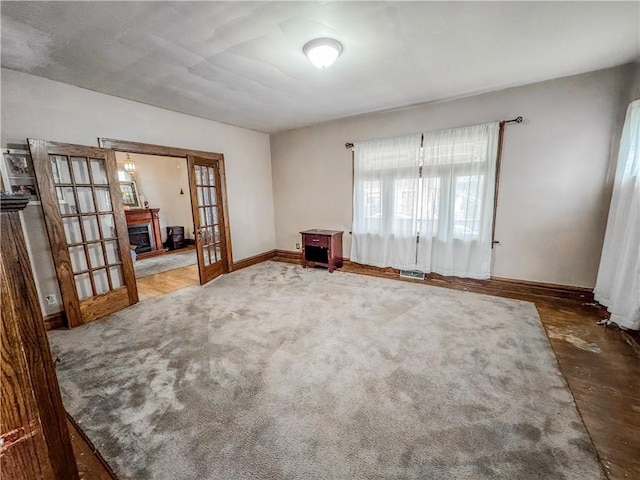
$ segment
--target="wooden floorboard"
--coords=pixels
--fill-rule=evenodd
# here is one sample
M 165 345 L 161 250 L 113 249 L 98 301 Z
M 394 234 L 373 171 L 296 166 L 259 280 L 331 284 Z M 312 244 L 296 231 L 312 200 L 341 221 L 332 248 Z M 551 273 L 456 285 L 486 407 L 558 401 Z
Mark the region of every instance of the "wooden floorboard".
M 603 327 L 595 324 L 602 318 L 602 312 L 587 302 L 581 302 L 575 299 L 557 298 L 546 296 L 539 289 L 527 294 L 525 286 L 499 292 L 488 287 L 453 284 L 451 288 L 486 293 L 534 302 L 562 372 L 573 395 L 579 412 L 591 437 L 602 464 L 610 480 L 626 480 L 640 478 L 640 351 L 618 327 Z M 197 265 L 138 279 L 138 288 L 141 299 L 150 298 L 172 292 L 198 283 Z M 103 480 L 111 479 L 100 472 L 101 462 L 88 462 L 86 457 L 91 455 L 91 447 L 87 445 L 88 450 L 77 450 L 76 441 L 72 440 L 74 451 L 81 451 L 84 478 Z M 447 287 L 446 282 L 442 280 L 437 286 Z M 354 273 L 371 274 L 351 268 Z
M 81 480 L 114 480 L 116 477 L 112 475 L 110 471 L 102 462 L 97 454 L 81 432 L 72 421 L 68 421 L 67 423 L 76 462 Z
M 199 284 L 198 265 L 191 265 L 173 270 L 152 275 L 137 279 L 138 292 L 140 300 L 143 300 L 173 292 L 186 287 Z

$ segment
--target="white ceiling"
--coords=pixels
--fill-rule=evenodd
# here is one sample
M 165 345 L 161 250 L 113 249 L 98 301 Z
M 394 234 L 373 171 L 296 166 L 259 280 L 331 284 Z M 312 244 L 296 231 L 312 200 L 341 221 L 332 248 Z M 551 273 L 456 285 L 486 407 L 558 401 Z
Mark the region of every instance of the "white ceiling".
M 640 59 L 640 4 L 636 2 L 195 2 L 3 2 L 2 7 L 2 66 L 124 98 L 259 131 L 272 133 L 335 119 L 560 77 L 627 63 Z M 335 65 L 322 71 L 314 68 L 302 53 L 302 46 L 311 39 L 326 36 L 337 38 L 345 48 Z

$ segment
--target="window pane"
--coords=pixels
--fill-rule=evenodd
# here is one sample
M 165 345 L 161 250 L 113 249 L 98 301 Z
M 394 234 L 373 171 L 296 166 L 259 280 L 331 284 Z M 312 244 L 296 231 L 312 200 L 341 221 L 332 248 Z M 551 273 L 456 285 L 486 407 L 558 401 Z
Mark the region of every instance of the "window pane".
M 123 286 L 122 274 L 122 270 L 120 266 L 114 266 L 109 269 L 110 272 L 113 289 L 116 289 L 122 286 Z
M 70 184 L 71 180 L 69 169 L 68 161 L 66 156 L 54 155 L 49 155 L 53 177 L 55 183 Z
M 421 217 L 420 230 L 421 234 L 429 236 L 435 236 L 438 232 L 438 224 L 440 212 L 440 177 L 424 177 L 423 182 L 422 196 Z
M 81 300 L 93 296 L 93 294 L 90 280 L 89 273 L 84 273 L 79 275 L 75 275 L 74 278 L 79 299 Z
M 73 244 L 80 243 L 84 240 L 82 238 L 79 220 L 77 217 L 68 217 L 63 219 L 63 225 L 65 233 L 66 240 L 68 244 Z
M 197 197 L 198 205 L 202 205 L 204 204 L 203 189 L 202 187 L 197 187 Z
M 77 209 L 74 194 L 74 187 L 56 187 L 56 191 L 60 210 L 61 214 L 73 214 L 77 213 Z
M 482 209 L 483 185 L 484 176 L 480 175 L 472 176 L 458 176 L 455 180 L 454 230 L 454 237 L 460 237 L 477 236 L 480 231 L 480 224 Z
M 115 223 L 114 218 L 112 214 L 104 214 L 100 216 L 101 226 L 104 238 L 116 238 L 116 234 Z
M 215 173 L 213 168 L 212 167 L 208 167 L 209 183 L 209 184 L 214 186 L 216 185 L 215 180 Z
M 110 264 L 120 263 L 120 259 L 119 250 L 117 241 L 108 241 L 104 243 L 107 256 L 107 262 Z
M 105 161 L 102 159 L 91 158 L 90 161 L 91 171 L 93 179 L 93 184 L 108 184 L 107 171 L 106 173 Z
M 85 241 L 99 240 L 100 238 L 96 216 L 87 216 L 82 218 L 83 226 L 86 239 Z
M 96 295 L 100 294 L 105 293 L 109 291 L 109 287 L 107 275 L 105 268 L 97 271 L 93 272 L 93 276 L 96 289 Z
M 90 264 L 93 269 L 104 266 L 105 265 L 104 261 L 104 257 L 101 243 L 94 243 L 86 245 L 88 251 Z
M 98 211 L 103 212 L 112 210 L 110 194 L 110 190 L 107 188 L 96 188 L 95 191 L 97 203 Z
M 86 158 L 82 157 L 71 157 L 71 160 L 75 184 L 87 184 L 91 183 L 90 180 L 88 168 Z
M 83 246 L 76 246 L 70 247 L 68 249 L 71 260 L 72 270 L 75 273 L 87 270 L 87 265 L 85 251 Z
M 78 187 L 77 192 L 79 207 L 81 213 L 91 213 L 95 211 L 95 208 L 92 191 L 91 187 Z
M 216 205 L 217 203 L 217 198 L 216 191 L 215 187 L 210 187 L 210 200 L 212 205 Z

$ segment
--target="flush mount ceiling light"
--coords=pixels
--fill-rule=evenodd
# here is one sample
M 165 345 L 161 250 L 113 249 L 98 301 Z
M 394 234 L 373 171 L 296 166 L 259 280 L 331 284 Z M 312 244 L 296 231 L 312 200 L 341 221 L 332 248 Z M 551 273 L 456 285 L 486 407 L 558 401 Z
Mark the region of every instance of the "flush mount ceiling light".
M 319 38 L 310 41 L 304 45 L 303 50 L 304 54 L 308 57 L 312 64 L 318 68 L 324 68 L 333 64 L 344 48 L 341 43 L 334 39 L 328 38 Z

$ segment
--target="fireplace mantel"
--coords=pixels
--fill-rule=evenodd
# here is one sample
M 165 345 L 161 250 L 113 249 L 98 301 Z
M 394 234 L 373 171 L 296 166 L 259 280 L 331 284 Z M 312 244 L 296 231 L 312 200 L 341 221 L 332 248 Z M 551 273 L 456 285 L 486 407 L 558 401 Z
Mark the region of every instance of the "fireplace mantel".
M 159 221 L 159 209 L 150 208 L 148 209 L 133 209 L 125 210 L 125 214 L 128 227 L 133 226 L 146 225 L 150 225 L 150 230 L 152 234 L 152 251 L 138 254 L 137 258 L 141 259 L 155 256 L 165 254 L 166 250 L 163 248 Z

